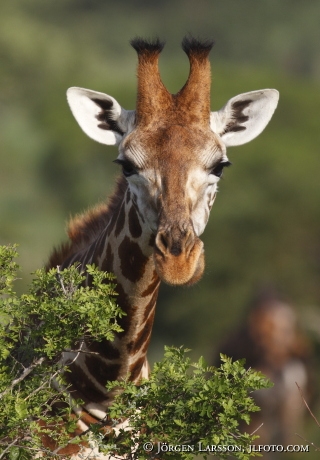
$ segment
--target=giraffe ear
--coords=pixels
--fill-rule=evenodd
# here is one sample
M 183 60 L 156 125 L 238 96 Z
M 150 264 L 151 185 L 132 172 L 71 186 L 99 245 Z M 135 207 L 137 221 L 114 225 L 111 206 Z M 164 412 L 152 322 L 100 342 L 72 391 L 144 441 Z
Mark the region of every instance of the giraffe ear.
M 273 89 L 265 89 L 241 94 L 229 100 L 225 106 L 217 112 L 212 112 L 210 119 L 211 129 L 217 134 L 219 134 L 226 146 L 233 146 L 245 144 L 253 139 L 262 132 L 269 122 L 277 106 L 279 98 L 279 94 L 277 90 Z
M 67 99 L 72 112 L 75 118 L 82 129 L 87 135 L 96 141 L 104 144 L 111 145 L 118 144 L 134 122 L 134 111 L 127 111 L 121 107 L 117 101 L 112 97 L 103 93 L 81 88 L 73 87 L 68 89 L 67 94 Z

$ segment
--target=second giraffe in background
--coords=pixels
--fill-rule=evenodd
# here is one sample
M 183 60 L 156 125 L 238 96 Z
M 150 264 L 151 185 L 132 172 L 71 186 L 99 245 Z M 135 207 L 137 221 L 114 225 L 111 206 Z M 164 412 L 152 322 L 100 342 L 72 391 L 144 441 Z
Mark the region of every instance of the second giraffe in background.
M 297 436 L 307 410 L 300 395 L 296 382 L 304 393 L 306 399 L 310 399 L 312 383 L 311 368 L 311 350 L 309 342 L 298 326 L 297 316 L 292 306 L 280 300 L 279 296 L 272 292 L 264 292 L 255 299 L 246 317 L 238 328 L 230 334 L 226 341 L 218 348 L 219 352 L 231 357 L 235 360 L 246 358 L 246 368 L 253 368 L 260 371 L 275 384 L 272 388 L 261 390 L 255 393 L 254 398 L 261 411 L 254 414 L 249 428 L 245 427 L 246 431 L 251 433 L 262 424 L 256 433 L 261 437 L 257 440 L 257 444 L 280 444 L 285 445 L 297 443 Z

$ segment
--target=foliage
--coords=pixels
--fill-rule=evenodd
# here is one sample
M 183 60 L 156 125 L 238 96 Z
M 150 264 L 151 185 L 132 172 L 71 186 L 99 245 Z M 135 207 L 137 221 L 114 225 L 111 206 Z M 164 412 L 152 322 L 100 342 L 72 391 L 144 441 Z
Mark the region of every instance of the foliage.
M 4 454 L 12 442 L 11 457 L 14 458 L 14 446 L 26 447 L 28 452 L 39 449 L 40 442 L 39 433 L 47 431 L 34 421 L 43 421 L 48 425 L 57 426 L 63 417 L 67 422 L 64 429 L 56 435 L 62 445 L 69 439 L 68 433 L 74 430 L 76 421 L 68 416 L 71 411 L 68 395 L 62 388 L 58 392 L 51 387 L 54 380 L 62 384 L 64 367 L 60 361 L 63 351 L 81 350 L 82 338 L 94 337 L 97 342 L 105 337 L 112 340 L 115 333 L 122 330 L 115 320 L 123 314 L 114 301 L 115 291 L 112 282 L 114 277 L 99 270 L 92 266 L 87 266 L 87 272 L 92 278 L 92 288 L 83 286 L 84 275 L 74 266 L 60 272 L 59 268 L 47 272 L 43 269 L 37 271 L 28 293 L 18 297 L 12 289 L 18 267 L 14 260 L 17 248 L 1 246 L 0 251 L 0 288 L 0 372 L 0 453 Z M 61 413 L 52 415 L 51 411 L 53 404 L 64 403 Z
M 92 288 L 83 286 L 84 276 L 74 266 L 65 270 L 53 269 L 47 272 L 43 269 L 37 271 L 28 293 L 18 297 L 12 289 L 18 267 L 14 260 L 17 248 L 1 246 L 0 251 L 0 367 L 0 458 L 27 460 L 42 450 L 41 437 L 47 433 L 60 447 L 72 442 L 80 442 L 84 437 L 70 437 L 76 426 L 76 418 L 71 416 L 72 410 L 62 373 L 68 369 L 61 364 L 62 351 L 80 352 L 81 344 L 79 337 L 100 340 L 104 337 L 112 340 L 114 334 L 121 331 L 115 319 L 123 314 L 114 302 L 113 277 L 91 266 L 87 266 L 87 272 L 92 278 Z M 206 459 L 206 445 L 240 446 L 242 451 L 233 453 L 238 459 L 245 459 L 251 455 L 245 450 L 252 440 L 251 436 L 239 432 L 239 420 L 249 423 L 249 413 L 258 410 L 249 394 L 253 390 L 269 386 L 259 373 L 245 370 L 240 362 L 232 363 L 230 359 L 223 357 L 223 365 L 218 369 L 207 367 L 202 357 L 197 364 L 192 364 L 181 348 L 166 348 L 164 360 L 156 364 L 149 380 L 137 387 L 129 381 L 123 382 L 110 382 L 109 389 L 121 386 L 122 390 L 111 407 L 109 415 L 114 426 L 124 419 L 128 419 L 130 431 L 122 429 L 105 439 L 100 431 L 101 424 L 92 425 L 89 430 L 104 453 L 116 450 L 115 455 L 127 454 L 132 459 L 154 458 L 159 446 L 160 454 L 156 458 L 179 458 L 188 459 L 200 451 Z M 167 452 L 167 447 L 176 445 L 196 446 L 196 452 Z M 60 456 L 46 452 L 47 459 Z M 56 408 L 58 402 L 61 409 L 52 411 L 53 404 Z M 49 429 L 61 425 L 59 431 Z M 154 447 L 154 452 L 150 450 L 150 442 Z
M 117 436 L 110 440 L 105 448 L 101 444 L 101 449 L 116 455 L 132 454 L 127 458 L 139 460 L 152 458 L 175 459 L 192 459 L 196 454 L 206 458 L 210 455 L 217 455 L 221 458 L 226 458 L 231 452 L 236 458 L 245 459 L 255 455 L 247 449 L 255 437 L 239 431 L 239 421 L 250 423 L 250 413 L 259 410 L 250 395 L 251 391 L 270 386 L 260 373 L 244 369 L 243 362 L 237 361 L 232 363 L 230 359 L 223 355 L 221 368 L 208 367 L 202 357 L 197 363 L 192 363 L 182 348 L 166 347 L 163 361 L 155 364 L 149 380 L 145 380 L 138 387 L 128 381 L 121 385 L 123 392 L 118 395 L 111 408 L 110 415 L 115 422 L 127 418 L 130 429 L 122 428 Z M 109 388 L 119 387 L 119 382 L 109 383 Z

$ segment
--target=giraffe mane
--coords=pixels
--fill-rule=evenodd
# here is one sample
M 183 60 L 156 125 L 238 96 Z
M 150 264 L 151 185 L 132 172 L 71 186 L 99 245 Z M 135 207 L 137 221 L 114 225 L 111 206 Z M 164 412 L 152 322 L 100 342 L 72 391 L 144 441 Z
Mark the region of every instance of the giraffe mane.
M 89 245 L 97 238 L 106 227 L 115 211 L 123 199 L 127 188 L 127 182 L 124 177 L 121 176 L 118 180 L 113 194 L 109 198 L 107 202 L 100 203 L 80 214 L 78 214 L 69 221 L 67 228 L 67 233 L 69 237 L 69 241 L 63 243 L 59 246 L 53 249 L 46 268 L 49 269 L 61 264 L 65 259 Z

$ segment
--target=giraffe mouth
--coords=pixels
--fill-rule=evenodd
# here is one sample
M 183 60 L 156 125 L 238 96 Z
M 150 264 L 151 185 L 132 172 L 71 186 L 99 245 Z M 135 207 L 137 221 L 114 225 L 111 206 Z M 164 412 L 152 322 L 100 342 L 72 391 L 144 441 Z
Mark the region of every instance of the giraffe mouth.
M 161 280 L 170 285 L 191 285 L 199 281 L 202 276 L 205 267 L 203 243 L 198 237 L 192 238 L 192 241 L 183 241 L 184 245 L 181 242 L 173 241 L 168 245 L 161 232 L 158 232 L 155 243 L 154 254 L 155 267 Z

